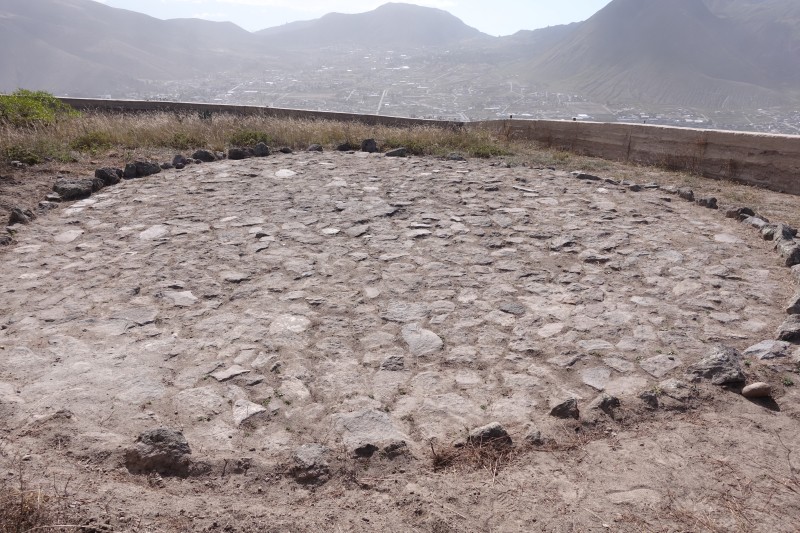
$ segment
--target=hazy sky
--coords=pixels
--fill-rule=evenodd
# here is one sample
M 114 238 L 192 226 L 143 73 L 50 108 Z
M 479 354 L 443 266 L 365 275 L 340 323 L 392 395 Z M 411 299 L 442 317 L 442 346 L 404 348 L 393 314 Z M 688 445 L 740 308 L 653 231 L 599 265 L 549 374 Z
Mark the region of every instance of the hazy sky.
M 97 0 L 108 5 L 145 13 L 161 19 L 189 17 L 231 21 L 248 30 L 252 31 L 283 24 L 290 21 L 314 19 L 330 12 L 357 13 L 371 10 L 388 1 L 374 0 Z M 409 3 L 444 9 L 452 13 L 469 25 L 491 35 L 509 35 L 521 29 L 535 29 L 547 26 L 585 20 L 611 1 L 609 0 L 408 0 Z

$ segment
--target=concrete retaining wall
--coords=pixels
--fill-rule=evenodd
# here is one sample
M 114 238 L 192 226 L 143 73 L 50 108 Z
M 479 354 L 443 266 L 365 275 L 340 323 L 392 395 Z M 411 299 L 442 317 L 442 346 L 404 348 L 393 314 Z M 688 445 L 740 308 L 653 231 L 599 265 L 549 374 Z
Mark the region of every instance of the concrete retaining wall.
M 736 181 L 791 194 L 800 194 L 800 136 L 777 135 L 632 124 L 561 121 L 527 121 L 507 120 L 477 123 L 469 126 L 490 129 L 509 139 L 530 140 L 545 146 L 591 156 L 620 161 L 656 165 L 675 170 L 684 170 L 701 174 L 710 178 Z
M 426 126 L 442 126 L 460 128 L 462 123 L 454 122 L 373 115 L 327 112 L 248 106 L 178 102 L 90 99 L 74 98 L 60 98 L 60 100 L 78 110 L 85 111 L 141 112 L 156 111 L 195 113 L 217 113 L 234 114 L 244 116 L 255 116 L 317 120 L 329 120 L 343 122 L 358 122 L 370 125 L 379 125 L 401 127 Z
M 465 123 L 369 115 L 227 105 L 172 102 L 105 100 L 62 98 L 64 102 L 80 110 L 103 110 L 121 112 L 161 111 L 227 113 L 282 118 L 329 120 L 401 127 L 424 126 L 441 126 L 453 128 L 476 128 L 488 130 L 510 140 L 530 140 L 545 146 L 590 156 L 620 161 L 661 166 L 669 169 L 695 172 L 711 178 L 736 181 L 800 196 L 800 136 L 777 135 L 632 124 L 531 120 L 508 120 Z

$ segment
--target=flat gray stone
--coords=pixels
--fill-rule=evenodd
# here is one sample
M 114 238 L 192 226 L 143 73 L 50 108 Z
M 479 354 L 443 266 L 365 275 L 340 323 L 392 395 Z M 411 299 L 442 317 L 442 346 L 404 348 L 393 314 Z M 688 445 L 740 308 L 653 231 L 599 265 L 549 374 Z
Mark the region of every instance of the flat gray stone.
M 391 301 L 381 315 L 381 317 L 388 321 L 404 323 L 408 323 L 420 321 L 427 317 L 429 313 L 427 308 L 424 304 L 401 301 Z
M 67 244 L 72 242 L 82 235 L 84 233 L 82 230 L 74 229 L 57 234 L 52 238 L 56 243 Z
M 168 235 L 170 230 L 167 226 L 163 225 L 155 225 L 139 233 L 138 239 L 147 241 L 160 239 Z
M 234 403 L 233 410 L 233 418 L 235 426 L 239 426 L 246 421 L 258 415 L 267 411 L 267 409 L 261 405 L 243 399 L 239 399 Z
M 769 340 L 765 340 L 746 349 L 743 353 L 746 356 L 758 358 L 760 360 L 769 360 L 778 358 L 789 357 L 796 346 L 788 342 Z
M 416 356 L 422 356 L 434 353 L 440 351 L 443 346 L 443 342 L 441 338 L 433 332 L 423 328 L 417 324 L 410 324 L 403 327 L 401 333 L 403 340 L 407 343 L 409 351 Z
M 250 370 L 243 367 L 239 365 L 234 365 L 229 368 L 217 371 L 210 374 L 213 377 L 218 381 L 223 382 L 229 380 L 233 378 L 250 372 Z
M 388 455 L 392 455 L 405 450 L 408 437 L 397 429 L 387 413 L 375 410 L 364 410 L 359 412 L 336 414 L 333 418 L 336 428 L 342 435 L 342 441 L 346 449 L 351 453 L 360 457 L 370 457 L 375 453 L 381 451 Z
M 583 383 L 599 391 L 604 390 L 611 376 L 611 370 L 606 367 L 596 367 L 587 369 L 581 371 L 581 378 Z
M 163 294 L 164 298 L 170 301 L 174 306 L 179 307 L 189 307 L 195 304 L 199 299 L 193 295 L 191 291 L 183 291 L 179 292 L 169 291 Z
M 311 327 L 311 321 L 307 318 L 303 316 L 293 315 L 285 315 L 281 315 L 275 318 L 270 325 L 269 330 L 270 334 L 279 336 L 282 335 L 303 333 Z
M 662 354 L 646 359 L 640 362 L 641 368 L 654 377 L 659 378 L 663 377 L 673 370 L 681 366 L 682 362 L 677 357 L 666 354 Z

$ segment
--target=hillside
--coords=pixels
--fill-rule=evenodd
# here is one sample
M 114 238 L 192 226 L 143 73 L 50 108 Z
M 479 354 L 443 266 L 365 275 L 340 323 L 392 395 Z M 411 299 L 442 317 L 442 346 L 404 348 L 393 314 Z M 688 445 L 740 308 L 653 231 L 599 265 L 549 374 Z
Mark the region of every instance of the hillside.
M 792 105 L 800 99 L 800 1 L 780 0 L 614 0 L 585 22 L 521 32 L 507 37 L 490 37 L 445 11 L 394 2 L 360 14 L 331 13 L 315 20 L 296 22 L 252 33 L 232 24 L 192 19 L 162 20 L 88 0 L 5 0 L 0 6 L 0 42 L 5 54 L 0 66 L 0 92 L 23 87 L 76 96 L 114 96 L 167 97 L 352 111 L 381 110 L 380 95 L 392 88 L 386 106 L 419 102 L 411 112 L 427 115 L 462 117 L 469 110 L 503 109 L 523 96 L 505 100 L 509 82 L 535 90 L 572 94 L 602 105 L 666 105 L 708 110 L 737 110 Z M 383 64 L 378 53 L 365 62 L 364 51 L 394 51 L 403 63 Z M 260 99 L 250 100 L 231 89 L 262 82 L 261 90 L 247 88 Z M 455 101 L 451 94 L 470 94 L 469 102 Z M 401 94 L 402 86 L 414 88 Z
M 0 69 L 0 90 L 13 90 L 20 86 L 72 94 L 95 94 L 128 88 L 134 90 L 144 85 L 148 79 L 166 81 L 204 75 L 209 72 L 244 67 L 252 37 L 250 33 L 232 24 L 190 19 L 165 21 L 130 11 L 112 8 L 90 0 L 43 0 L 32 2 L 25 0 L 4 0 L 0 8 L 0 45 L 3 49 L 3 60 Z
M 353 15 L 336 13 L 330 13 L 317 20 L 300 22 L 263 30 L 257 33 L 264 41 L 282 48 L 310 48 L 334 46 L 355 46 L 382 49 L 389 47 L 398 47 L 406 49 L 446 46 L 476 39 L 484 43 L 492 38 L 469 26 L 446 11 L 401 3 L 388 3 L 372 11 Z
M 615 0 L 540 57 L 533 58 L 523 66 L 531 80 L 544 80 L 548 86 L 587 95 L 604 102 L 644 102 L 709 108 L 746 107 L 776 105 L 785 101 L 785 96 L 776 91 L 774 76 L 758 61 L 762 49 L 753 46 L 753 39 L 743 39 L 743 19 L 735 22 L 712 13 L 701 0 Z

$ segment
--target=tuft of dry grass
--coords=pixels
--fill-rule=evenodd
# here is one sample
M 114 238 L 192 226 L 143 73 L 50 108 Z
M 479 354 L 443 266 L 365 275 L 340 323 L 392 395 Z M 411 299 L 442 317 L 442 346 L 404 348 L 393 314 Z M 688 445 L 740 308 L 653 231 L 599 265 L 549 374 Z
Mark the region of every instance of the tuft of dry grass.
M 0 481 L 0 533 L 26 533 L 36 531 L 65 532 L 81 531 L 83 526 L 77 525 L 80 521 L 78 511 L 70 505 L 66 485 L 61 492 L 55 486 L 48 488 L 34 486 L 27 482 L 21 472 L 13 482 L 6 480 Z

